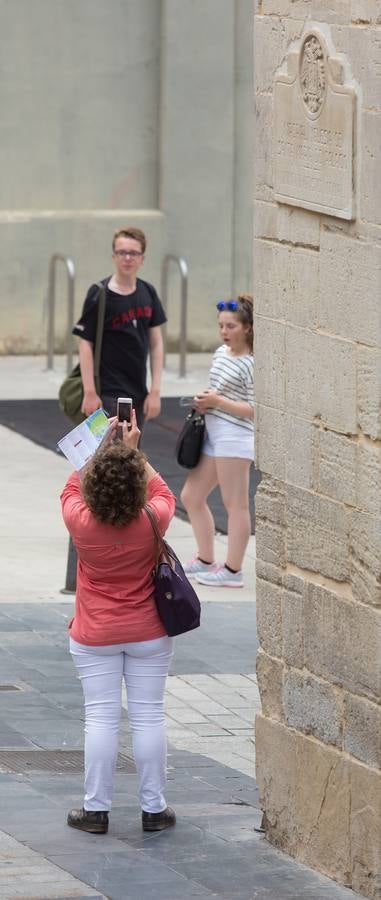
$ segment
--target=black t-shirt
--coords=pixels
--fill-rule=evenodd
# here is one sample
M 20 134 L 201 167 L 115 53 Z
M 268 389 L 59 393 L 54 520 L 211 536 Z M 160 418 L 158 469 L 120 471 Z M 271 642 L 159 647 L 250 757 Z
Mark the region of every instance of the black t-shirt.
M 154 287 L 141 279 L 137 279 L 136 291 L 126 296 L 119 294 L 106 287 L 106 304 L 100 368 L 100 378 L 102 394 L 117 396 L 131 396 L 135 402 L 140 401 L 147 395 L 146 378 L 146 371 L 149 348 L 149 328 L 163 324 L 167 320 L 164 311 Z M 94 283 L 89 289 L 84 304 L 81 317 L 73 329 L 73 334 L 95 344 L 97 323 L 98 299 L 99 287 Z M 111 278 L 106 278 L 101 282 L 107 285 Z

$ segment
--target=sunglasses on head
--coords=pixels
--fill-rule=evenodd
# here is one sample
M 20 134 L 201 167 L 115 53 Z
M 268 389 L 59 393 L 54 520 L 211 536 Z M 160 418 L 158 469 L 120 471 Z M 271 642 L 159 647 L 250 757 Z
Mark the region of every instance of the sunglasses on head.
M 216 305 L 217 310 L 220 311 L 227 310 L 232 311 L 236 311 L 238 308 L 238 303 L 236 300 L 232 300 L 228 301 L 220 300 Z

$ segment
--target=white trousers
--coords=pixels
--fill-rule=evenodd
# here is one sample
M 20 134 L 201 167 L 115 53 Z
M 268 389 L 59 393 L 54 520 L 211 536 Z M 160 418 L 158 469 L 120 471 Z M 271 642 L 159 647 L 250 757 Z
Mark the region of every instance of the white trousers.
M 70 638 L 70 651 L 81 681 L 85 699 L 85 789 L 84 808 L 89 811 L 108 811 L 111 807 L 113 791 L 113 778 L 118 752 L 119 727 L 122 707 L 121 698 L 122 681 L 124 677 L 127 691 L 128 714 L 133 736 L 133 750 L 139 781 L 139 799 L 142 810 L 154 813 L 163 811 L 167 806 L 163 792 L 166 781 L 166 741 L 164 699 L 165 682 L 173 652 L 174 639 L 166 636 L 155 640 L 96 647 L 80 644 Z

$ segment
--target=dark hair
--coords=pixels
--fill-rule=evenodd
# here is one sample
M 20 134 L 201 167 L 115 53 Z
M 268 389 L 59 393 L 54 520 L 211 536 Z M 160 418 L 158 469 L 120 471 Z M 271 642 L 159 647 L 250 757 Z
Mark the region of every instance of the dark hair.
M 144 454 L 140 451 L 129 448 L 119 440 L 96 452 L 86 468 L 81 487 L 83 498 L 96 519 L 100 522 L 122 528 L 138 516 L 146 501 L 147 480 Z
M 141 250 L 144 255 L 147 243 L 145 233 L 140 229 L 136 227 L 131 226 L 127 226 L 121 228 L 114 232 L 112 244 L 112 249 L 114 253 L 116 240 L 120 237 L 133 239 L 139 242 L 141 246 Z

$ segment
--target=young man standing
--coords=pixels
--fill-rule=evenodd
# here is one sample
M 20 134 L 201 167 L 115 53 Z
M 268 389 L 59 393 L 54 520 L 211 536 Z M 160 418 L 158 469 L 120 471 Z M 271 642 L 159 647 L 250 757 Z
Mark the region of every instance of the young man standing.
M 157 416 L 160 411 L 160 386 L 163 363 L 163 342 L 160 326 L 167 320 L 154 286 L 136 276 L 145 259 L 146 240 L 144 232 L 135 227 L 125 227 L 115 232 L 112 242 L 114 274 L 101 281 L 106 287 L 106 304 L 100 367 L 101 397 L 97 393 L 94 378 L 94 362 L 93 353 L 96 336 L 99 288 L 94 284 L 90 287 L 85 300 L 81 317 L 73 329 L 73 333 L 80 337 L 79 356 L 84 392 L 82 412 L 87 416 L 102 406 L 112 416 L 116 411 L 116 400 L 118 396 L 130 396 L 136 410 L 138 426 L 141 430 L 144 421 Z M 151 386 L 148 393 L 146 382 L 147 357 L 150 356 Z

